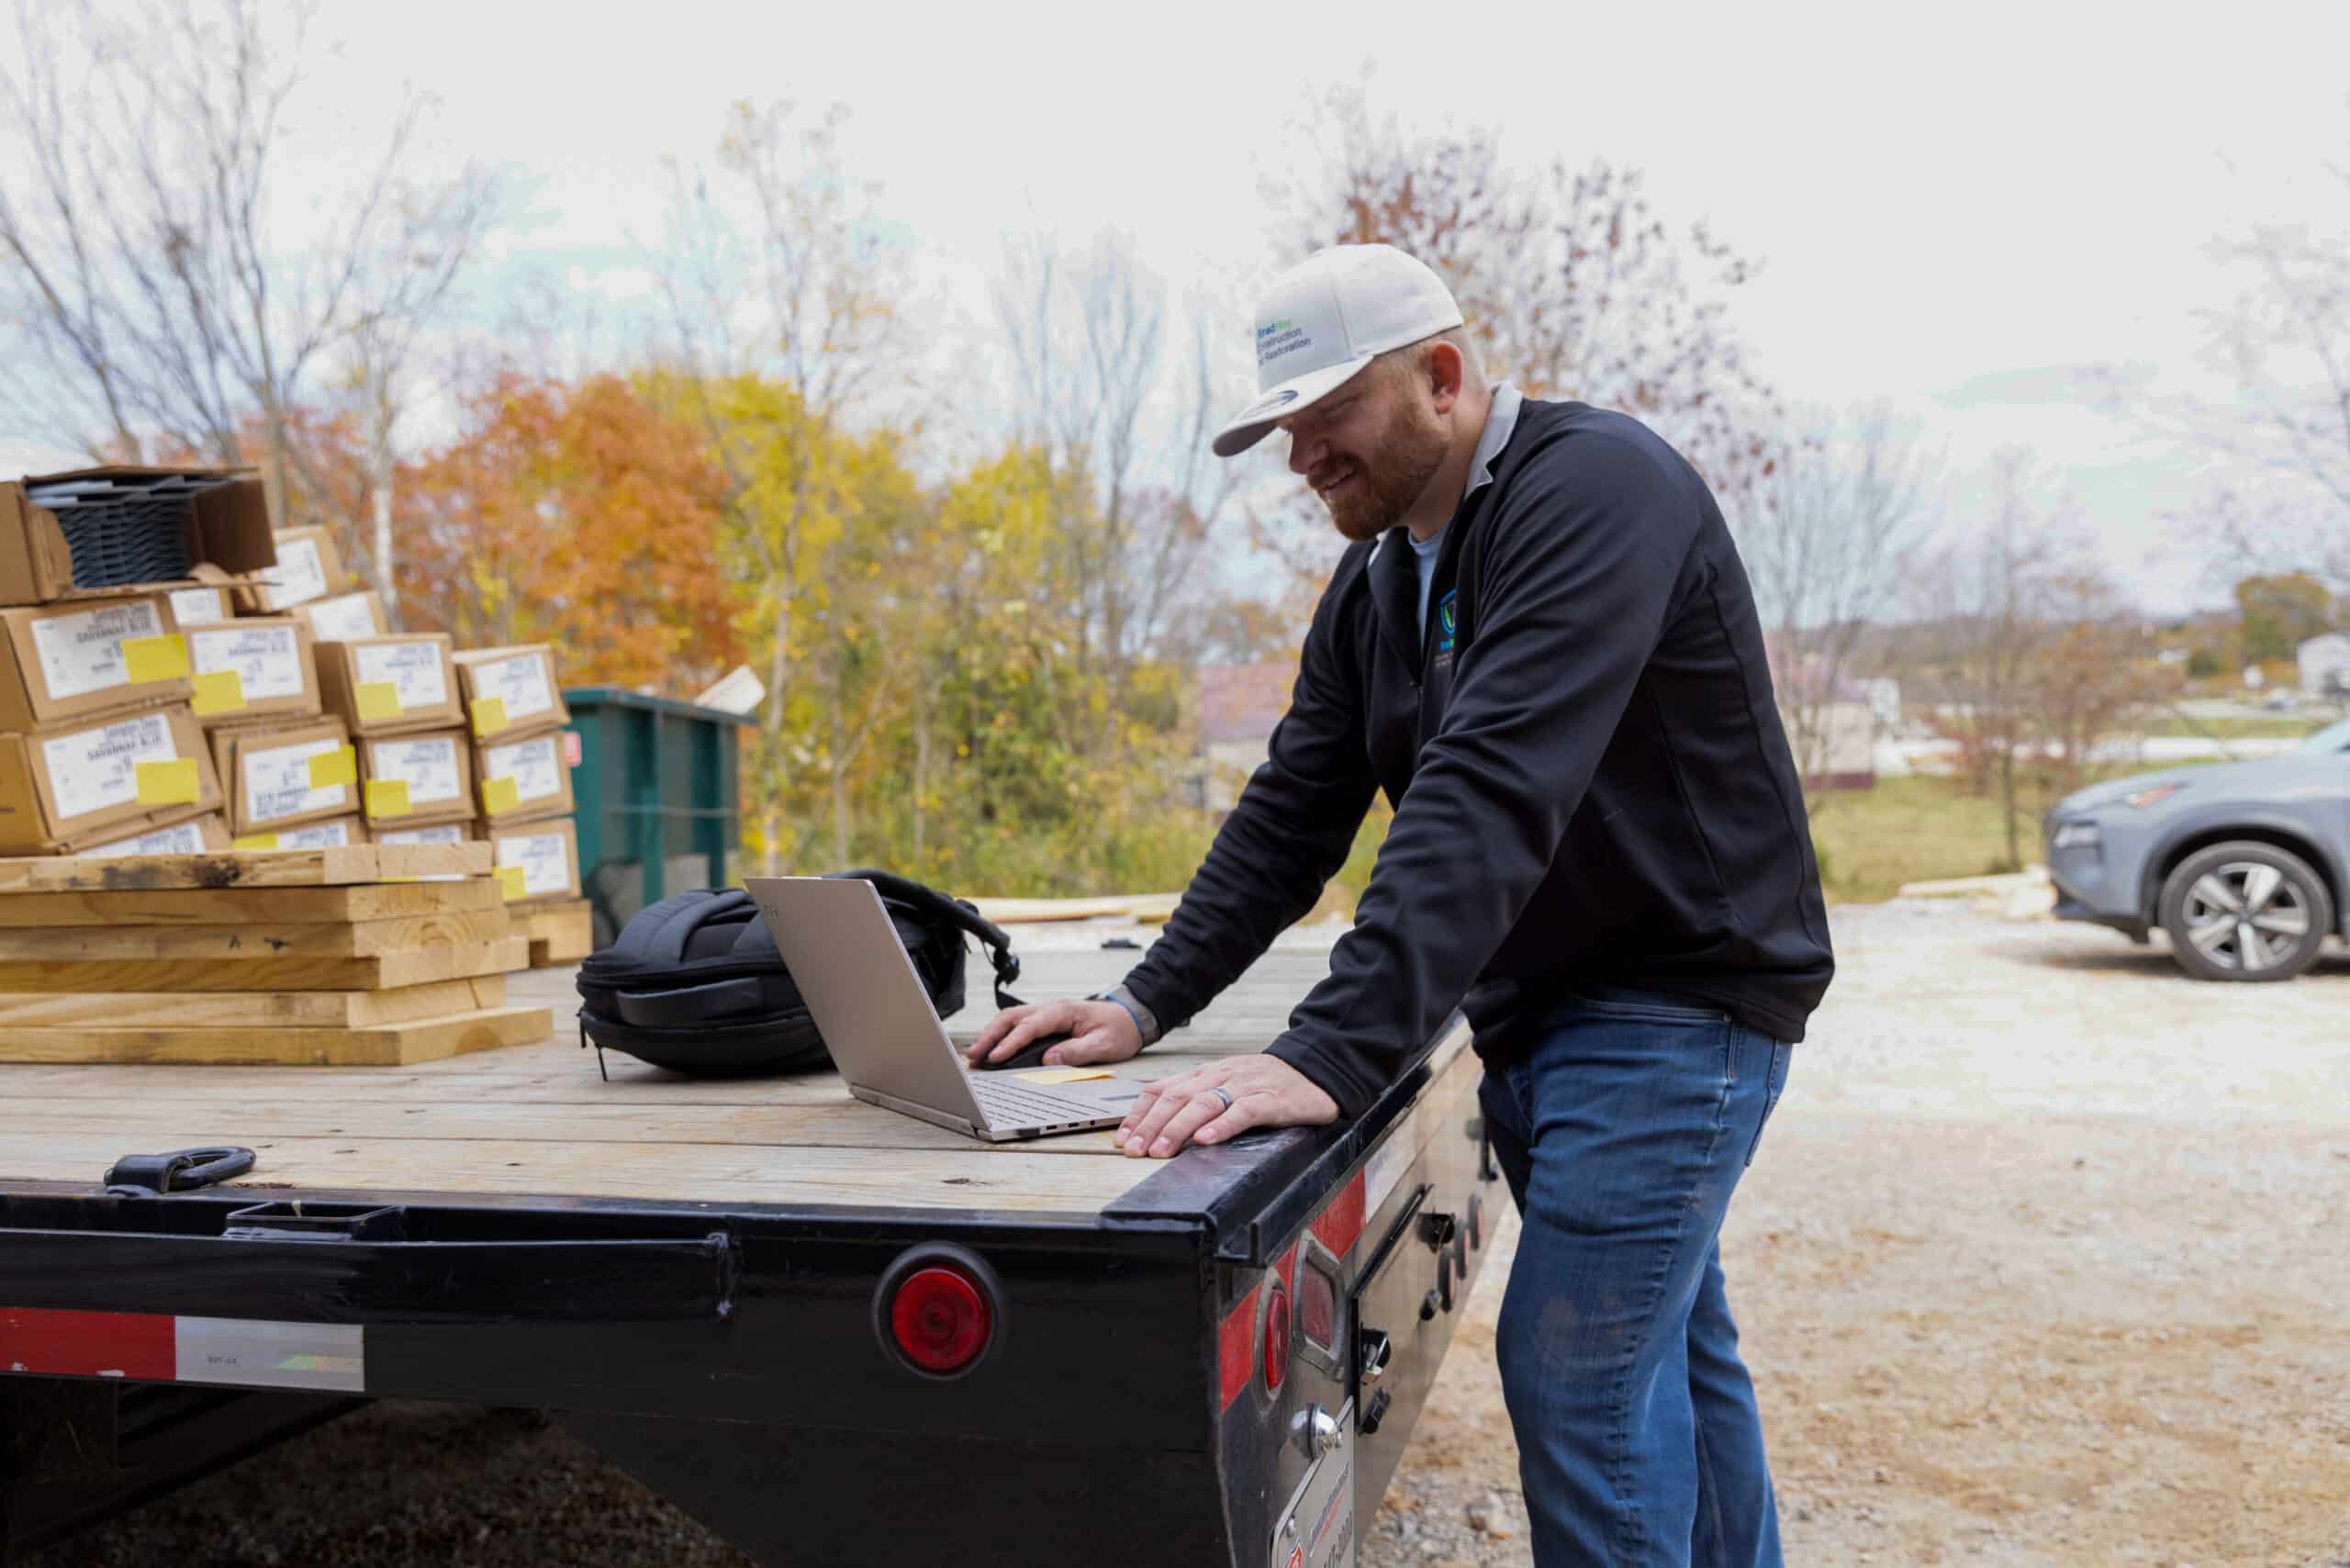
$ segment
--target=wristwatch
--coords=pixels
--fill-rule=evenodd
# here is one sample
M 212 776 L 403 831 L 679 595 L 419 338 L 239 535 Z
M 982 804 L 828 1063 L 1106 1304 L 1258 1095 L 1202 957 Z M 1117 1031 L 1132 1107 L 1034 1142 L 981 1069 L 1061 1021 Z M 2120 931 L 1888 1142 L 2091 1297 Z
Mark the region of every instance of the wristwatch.
M 1106 1001 L 1116 1003 L 1128 1013 L 1135 1022 L 1143 1047 L 1147 1047 L 1161 1037 L 1161 1033 L 1154 1014 L 1137 999 L 1125 984 L 1121 983 L 1111 990 L 1088 996 L 1087 1000 Z

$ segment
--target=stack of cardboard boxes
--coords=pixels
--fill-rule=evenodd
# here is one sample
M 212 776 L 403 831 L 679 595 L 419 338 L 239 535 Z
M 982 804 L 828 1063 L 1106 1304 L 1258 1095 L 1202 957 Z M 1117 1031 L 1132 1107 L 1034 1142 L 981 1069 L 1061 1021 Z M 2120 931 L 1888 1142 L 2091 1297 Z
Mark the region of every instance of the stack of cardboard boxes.
M 227 847 L 222 788 L 196 712 L 199 684 L 182 627 L 226 613 L 231 591 L 274 563 L 274 546 L 261 483 L 232 473 L 106 468 L 0 484 L 0 855 L 118 854 L 142 849 L 195 851 Z M 170 561 L 189 585 L 170 592 L 123 580 L 127 562 Z
M 136 588 L 86 587 L 84 539 L 103 533 L 100 500 L 140 486 L 152 492 L 164 471 L 114 469 L 0 486 L 0 855 L 110 855 L 489 841 L 516 919 L 585 933 L 564 705 L 552 649 L 542 645 L 458 651 L 446 635 L 394 633 L 376 593 L 354 588 L 325 528 L 270 532 L 260 482 L 228 471 L 190 472 L 186 522 L 167 558 L 192 564 L 183 583 Z M 585 935 L 555 940 L 551 960 L 585 955 Z M 60 528 L 80 506 L 84 526 Z
M 574 962 L 592 947 L 592 918 L 581 892 L 567 734 L 568 710 L 562 698 L 551 646 L 536 644 L 458 652 L 455 657 L 473 742 L 472 770 L 480 808 L 479 831 L 495 846 L 497 869 L 532 940 L 534 964 Z
M 151 594 L 75 598 L 64 603 L 0 610 L 0 854 L 119 853 L 143 839 L 186 850 L 226 847 L 219 825 L 221 787 L 191 705 L 190 671 L 167 599 Z
M 214 684 L 195 705 L 210 732 L 216 767 L 222 778 L 232 845 L 242 849 L 334 848 L 367 842 L 356 753 L 347 723 L 327 707 L 317 622 L 307 610 L 344 587 L 342 568 L 325 529 L 291 530 L 276 536 L 278 565 L 261 580 L 238 590 L 235 618 L 188 632 L 191 666 L 210 666 L 199 678 Z

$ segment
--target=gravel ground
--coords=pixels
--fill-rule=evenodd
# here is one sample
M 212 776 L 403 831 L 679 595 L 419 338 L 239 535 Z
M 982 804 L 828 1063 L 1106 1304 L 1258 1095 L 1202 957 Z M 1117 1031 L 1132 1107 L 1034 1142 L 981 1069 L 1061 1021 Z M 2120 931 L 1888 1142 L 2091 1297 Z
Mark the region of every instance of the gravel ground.
M 2159 952 L 2084 927 L 2005 923 L 1949 907 L 1896 903 L 1835 912 L 1841 971 L 1729 1218 L 1724 1255 L 1779 1479 L 1788 1562 L 1799 1564 L 2144 1564 L 2155 1568 L 2350 1568 L 2350 958 L 2283 987 L 2210 987 L 2186 980 Z M 33 1562 L 39 1568 L 172 1562 L 183 1568 L 291 1565 L 740 1565 L 745 1561 L 546 1424 L 524 1416 L 390 1405 L 329 1428 Z M 1371 1525 L 1366 1568 L 1532 1562 L 1491 1349 L 1515 1226 L 1505 1225 L 1415 1444 Z
M 2350 1568 L 2350 957 L 2287 986 L 2208 986 L 2187 980 L 2162 953 L 2089 928 L 2004 923 L 1944 906 L 1897 903 L 1835 911 L 1841 972 L 1729 1216 L 1724 1259 L 1780 1486 L 1785 1558 L 1793 1564 L 2145 1564 L 2162 1568 Z M 1365 1566 L 1531 1564 L 1491 1346 L 1505 1272 L 1484 1273 L 1434 1402 L 1371 1528 Z

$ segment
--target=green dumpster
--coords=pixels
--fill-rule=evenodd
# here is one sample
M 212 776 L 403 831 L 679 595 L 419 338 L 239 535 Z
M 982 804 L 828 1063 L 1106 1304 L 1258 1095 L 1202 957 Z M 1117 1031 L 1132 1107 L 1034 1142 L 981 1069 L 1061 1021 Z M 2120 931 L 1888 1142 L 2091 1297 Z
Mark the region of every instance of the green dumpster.
M 738 729 L 754 722 L 746 717 L 618 689 L 598 688 L 565 689 L 580 755 L 574 775 L 578 852 L 583 890 L 593 907 L 597 946 L 608 946 L 634 913 L 670 893 L 732 885 L 730 860 L 739 843 Z

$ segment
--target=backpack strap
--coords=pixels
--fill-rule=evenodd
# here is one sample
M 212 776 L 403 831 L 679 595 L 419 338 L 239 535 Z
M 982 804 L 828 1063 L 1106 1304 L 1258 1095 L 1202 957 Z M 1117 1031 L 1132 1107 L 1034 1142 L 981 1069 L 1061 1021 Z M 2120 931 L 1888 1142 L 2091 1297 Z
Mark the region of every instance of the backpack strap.
M 986 949 L 993 970 L 994 995 L 999 1009 L 1023 1005 L 1005 987 L 1019 978 L 1022 962 L 1012 950 L 1010 936 L 967 902 L 948 897 L 922 883 L 886 870 L 864 868 L 828 874 L 842 879 L 868 880 L 882 893 L 957 927 L 979 940 Z
M 609 953 L 628 969 L 673 965 L 681 960 L 694 933 L 710 923 L 750 904 L 750 896 L 744 889 L 718 890 L 698 890 L 671 895 L 644 909 L 627 924 Z

